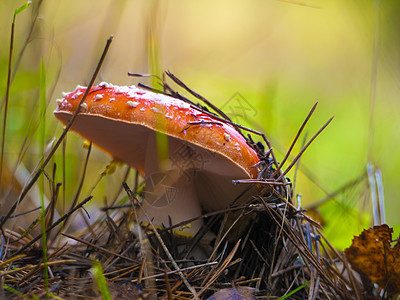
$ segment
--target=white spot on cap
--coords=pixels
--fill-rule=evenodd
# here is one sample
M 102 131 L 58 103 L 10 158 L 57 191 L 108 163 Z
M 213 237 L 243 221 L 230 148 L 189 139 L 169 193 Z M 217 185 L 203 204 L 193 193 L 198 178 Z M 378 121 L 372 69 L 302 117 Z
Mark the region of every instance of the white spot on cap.
M 83 92 L 77 92 L 76 95 L 79 96 L 83 94 Z
M 94 100 L 97 101 L 101 100 L 101 98 L 102 100 L 104 96 L 103 95 L 103 94 L 97 94 Z
M 80 89 L 85 89 L 86 87 L 85 86 L 77 85 L 75 89 L 75 90 Z
M 190 108 L 190 104 L 182 101 L 181 101 L 177 103 L 177 106 L 182 109 L 186 109 Z
M 145 108 L 141 108 L 140 111 L 144 112 L 145 110 Z
M 61 99 L 56 99 L 57 104 L 62 104 L 63 100 Z
M 86 103 L 82 103 L 81 106 L 81 111 L 83 112 L 87 111 L 88 107 Z
M 230 141 L 231 138 L 229 134 L 225 133 L 224 132 L 224 137 L 225 141 Z
M 157 113 L 161 113 L 161 111 L 156 107 L 155 107 L 150 108 L 154 111 L 153 112 Z
M 128 106 L 133 108 L 137 107 L 139 103 L 134 101 L 127 101 Z
M 68 95 L 70 93 L 66 92 L 62 92 L 62 96 L 64 97 Z
M 120 87 L 116 87 L 115 90 L 116 93 L 121 93 L 126 92 L 126 87 L 122 86 Z
M 115 100 L 115 98 L 110 98 L 109 100 L 110 102 L 114 102 Z

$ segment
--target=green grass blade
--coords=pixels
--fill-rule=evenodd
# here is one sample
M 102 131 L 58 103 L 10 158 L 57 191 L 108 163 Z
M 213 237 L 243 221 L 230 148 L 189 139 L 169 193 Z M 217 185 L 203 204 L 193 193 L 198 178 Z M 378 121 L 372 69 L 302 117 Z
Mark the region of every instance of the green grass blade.
M 54 294 L 50 293 L 49 292 L 49 296 L 52 298 L 59 300 L 63 300 L 64 299 Z
M 99 261 L 95 260 L 92 265 L 93 269 L 93 273 L 98 287 L 101 295 L 104 300 L 112 300 L 111 296 L 106 279 L 104 275 L 101 263 Z
M 11 82 L 11 68 L 13 52 L 14 43 L 15 27 L 15 21 L 16 15 L 20 13 L 30 5 L 31 1 L 27 1 L 24 5 L 15 10 L 11 27 L 10 43 L 9 52 L 8 70 L 7 79 L 6 92 L 4 102 L 4 114 L 3 118 L 2 139 L 1 143 L 0 162 L 0 178 L 2 178 L 3 166 L 5 146 L 6 133 L 7 119 L 8 109 L 9 97 Z M 9 214 L 4 220 L 4 222 L 1 222 L 0 226 L 1 228 L 4 223 L 9 217 Z M 0 192 L 1 190 L 1 184 L 0 186 Z M 10 210 L 10 215 L 12 213 Z
M 309 281 L 306 282 L 302 285 L 298 287 L 286 295 L 285 295 L 278 299 L 279 300 L 287 299 L 289 297 L 305 287 L 311 282 Z
M 148 3 L 149 7 L 149 17 L 147 25 L 147 56 L 149 72 L 152 76 L 150 78 L 150 85 L 154 88 L 158 89 L 162 84 L 162 73 L 160 48 L 160 44 L 159 37 L 160 33 L 158 21 L 159 21 L 159 4 L 155 1 L 151 1 Z M 166 135 L 158 133 L 156 133 L 156 144 L 160 165 L 161 167 L 168 159 L 168 139 Z M 156 120 L 158 126 L 162 127 L 166 126 L 165 122 L 165 118 L 161 117 Z
M 27 8 L 32 2 L 33 1 L 28 0 L 30 1 L 28 1 L 14 11 L 13 22 L 14 24 L 16 16 Z
M 46 104 L 46 70 L 44 61 L 42 60 L 40 67 L 40 128 L 40 134 L 41 154 L 44 158 L 45 146 L 45 129 L 46 124 L 45 120 Z M 41 229 L 42 235 L 43 257 L 44 267 L 45 289 L 48 294 L 48 279 L 47 256 L 47 247 L 46 224 L 46 213 L 44 197 L 44 177 L 43 174 L 40 182 L 41 186 Z
M 45 147 L 45 138 L 46 120 L 45 115 L 46 117 L 46 70 L 44 61 L 42 60 L 40 67 L 40 121 L 41 127 L 40 134 L 41 152 L 42 156 L 44 155 Z
M 16 290 L 8 285 L 3 283 L 2 286 L 4 289 L 16 295 L 22 295 L 22 293 Z

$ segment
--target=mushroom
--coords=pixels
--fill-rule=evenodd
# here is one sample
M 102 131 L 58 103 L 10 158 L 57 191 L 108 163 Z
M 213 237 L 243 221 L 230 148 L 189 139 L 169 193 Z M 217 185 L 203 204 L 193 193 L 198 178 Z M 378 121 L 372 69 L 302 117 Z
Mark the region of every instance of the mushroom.
M 146 214 L 154 224 L 169 226 L 201 216 L 202 210 L 213 211 L 226 208 L 246 191 L 246 187 L 232 184 L 232 180 L 239 179 L 257 178 L 259 157 L 242 136 L 234 127 L 214 117 L 183 101 L 166 95 L 155 93 L 132 86 L 117 86 L 104 82 L 92 88 L 81 107 L 80 112 L 70 128 L 116 158 L 139 170 L 145 177 L 145 198 L 140 215 L 140 221 L 147 221 Z M 78 106 L 86 88 L 78 86 L 73 92 L 65 93 L 63 99 L 57 100 L 58 106 L 53 114 L 66 125 Z M 185 232 L 196 233 L 203 223 L 201 219 L 191 223 Z

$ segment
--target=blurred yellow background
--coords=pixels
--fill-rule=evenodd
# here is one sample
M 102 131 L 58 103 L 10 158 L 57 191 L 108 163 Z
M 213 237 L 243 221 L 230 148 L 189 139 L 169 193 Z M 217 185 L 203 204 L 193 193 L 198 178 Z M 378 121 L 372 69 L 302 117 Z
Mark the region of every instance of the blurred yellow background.
M 135 85 L 138 81 L 149 84 L 148 80 L 128 77 L 126 72 L 149 73 L 151 64 L 156 64 L 163 70 L 170 70 L 190 87 L 230 113 L 238 113 L 236 121 L 265 133 L 271 141 L 278 158 L 282 159 L 313 104 L 319 102 L 317 109 L 306 129 L 309 140 L 333 114 L 335 119 L 303 155 L 296 181 L 296 192 L 302 195 L 302 204 L 306 209 L 365 173 L 368 160 L 383 173 L 387 225 L 399 228 L 400 222 L 399 176 L 400 160 L 399 75 L 399 21 L 400 5 L 396 2 L 327 0 L 323 1 L 281 1 L 275 0 L 223 1 L 105 1 L 52 1 L 34 1 L 28 9 L 17 16 L 13 68 L 17 65 L 18 59 L 37 13 L 37 18 L 11 88 L 6 154 L 11 161 L 15 160 L 30 125 L 39 119 L 39 112 L 35 115 L 35 108 L 39 102 L 39 67 L 42 59 L 46 66 L 48 107 L 46 123 L 48 142 L 53 136 L 58 137 L 62 129 L 51 114 L 63 91 L 73 90 L 77 84 L 86 85 L 90 79 L 108 37 L 114 35 L 111 48 L 97 81 L 106 81 L 121 85 Z M 362 181 L 339 193 L 332 199 L 319 206 L 325 221 L 325 234 L 339 249 L 349 246 L 353 235 L 372 224 L 372 211 L 368 182 L 365 177 Z M 25 1 L 3 0 L 0 4 L 1 25 L 0 38 L 2 45 L 0 52 L 0 92 L 5 95 L 10 32 L 13 11 Z M 68 141 L 77 144 L 67 149 L 71 169 L 68 174 L 73 177 L 80 174 L 82 166 L 78 164 L 86 155 L 79 138 L 70 133 Z M 38 162 L 40 155 L 33 143 L 24 162 L 31 170 Z M 106 155 L 95 149 L 92 158 L 102 166 L 109 161 Z M 156 59 L 148 61 L 149 41 L 153 41 Z M 234 112 L 233 103 L 241 103 L 246 109 Z M 97 178 L 89 173 L 87 191 Z M 304 134 L 295 148 L 294 156 L 300 151 Z M 101 168 L 92 163 L 89 171 L 98 173 Z M 107 190 L 107 182 L 100 190 Z M 288 177 L 295 178 L 292 171 Z

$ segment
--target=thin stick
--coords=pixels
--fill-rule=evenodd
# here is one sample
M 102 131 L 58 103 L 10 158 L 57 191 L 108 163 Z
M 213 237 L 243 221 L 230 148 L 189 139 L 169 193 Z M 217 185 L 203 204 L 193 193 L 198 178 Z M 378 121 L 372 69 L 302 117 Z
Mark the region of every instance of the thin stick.
M 91 152 L 92 146 L 92 142 L 90 142 L 85 160 L 81 178 L 80 183 L 77 190 L 73 201 L 70 207 L 70 210 L 72 210 L 78 201 L 83 185 L 85 179 L 86 173 L 87 168 L 89 159 Z M 68 223 L 69 218 L 66 218 L 63 226 L 66 227 Z
M 185 271 L 199 268 L 203 267 L 212 266 L 218 264 L 217 260 L 213 262 L 205 263 L 204 264 L 196 265 L 184 268 L 177 270 L 169 271 L 162 273 L 157 274 L 146 277 L 143 277 L 142 280 L 146 280 L 147 279 L 161 277 L 161 276 L 174 274 L 180 271 Z M 131 281 L 134 282 L 139 281 L 134 279 Z
M 290 182 L 278 182 L 274 180 L 262 180 L 248 179 L 244 179 L 242 180 L 233 180 L 232 183 L 237 184 L 252 184 L 271 185 L 278 185 L 282 186 L 291 185 L 293 184 Z
M 115 252 L 111 251 L 107 249 L 96 245 L 92 243 L 79 238 L 73 236 L 65 233 L 60 233 L 64 236 L 77 241 L 93 248 L 111 255 L 116 256 L 123 259 L 134 263 L 138 264 L 140 263 L 136 260 L 126 256 L 121 255 Z
M 288 150 L 284 158 L 273 174 L 269 177 L 272 178 L 279 172 L 279 171 L 283 166 L 287 160 L 297 141 L 302 132 L 306 125 L 309 120 L 314 112 L 318 104 L 318 102 L 316 102 L 313 106 L 303 123 L 296 135 L 296 136 Z
M 11 27 L 11 35 L 10 40 L 9 57 L 8 68 L 7 83 L 6 88 L 4 114 L 3 118 L 2 139 L 1 147 L 0 162 L 0 179 L 2 178 L 2 174 L 4 155 L 5 144 L 6 134 L 7 114 L 8 110 L 9 96 L 11 81 L 11 71 L 12 57 L 14 40 L 15 22 L 15 15 Z M 0 193 L 1 191 L 1 184 L 0 186 Z
M 332 193 L 328 193 L 325 197 L 320 200 L 318 200 L 314 203 L 312 205 L 304 207 L 308 210 L 311 210 L 316 208 L 323 204 L 331 199 L 335 198 L 338 194 L 342 193 L 365 180 L 367 176 L 367 172 L 363 171 L 361 175 L 354 179 L 346 183 L 333 192 Z
M 192 90 L 179 79 L 173 74 L 169 71 L 166 71 L 166 74 L 177 84 L 182 87 L 190 93 L 195 97 L 201 100 L 205 103 L 210 107 L 224 118 L 227 120 L 231 121 L 231 120 L 223 111 L 218 108 L 205 98 L 196 92 Z
M 331 279 L 325 274 L 323 269 L 307 246 L 301 238 L 293 231 L 288 232 L 287 229 L 291 230 L 290 226 L 287 226 L 287 220 L 282 224 L 276 218 L 273 213 L 276 213 L 269 208 L 264 199 L 260 198 L 265 207 L 267 212 L 275 223 L 282 231 L 285 235 L 305 258 L 308 258 L 309 262 L 317 269 L 319 273 L 323 275 L 324 279 L 332 286 L 334 285 Z M 299 243 L 301 246 L 300 248 Z
M 237 243 L 235 245 L 230 253 L 227 257 L 222 263 L 219 269 L 213 274 L 209 280 L 195 296 L 196 299 L 201 296 L 201 294 L 205 292 L 212 284 L 212 283 L 216 281 L 221 274 L 229 265 L 235 254 L 236 253 L 241 242 L 241 239 L 239 239 Z
M 95 71 L 85 92 L 76 110 L 72 116 L 68 124 L 66 125 L 64 130 L 54 146 L 49 153 L 44 161 L 40 166 L 40 167 L 31 178 L 29 182 L 25 186 L 17 200 L 10 209 L 7 214 L 0 222 L 0 230 L 11 215 L 12 215 L 19 204 L 21 202 L 37 180 L 43 171 L 62 142 L 71 127 L 77 116 L 80 110 L 80 107 L 86 98 L 98 74 L 105 59 L 107 53 L 111 44 L 113 36 L 110 36 L 107 41 L 106 45 Z
M 310 140 L 302 149 L 289 166 L 280 176 L 277 180 L 278 181 L 291 170 L 291 169 L 295 164 L 297 161 L 309 146 L 317 137 L 329 124 L 333 119 L 334 117 L 333 115 L 322 127 Z
M 273 150 L 271 150 L 270 153 L 274 163 L 277 168 L 279 168 L 279 164 L 277 160 Z M 270 142 L 266 137 L 264 134 L 261 134 L 262 137 L 266 144 L 267 144 L 268 148 L 268 149 L 272 149 L 272 146 Z M 280 169 L 279 171 L 280 175 L 282 172 Z
M 92 196 L 89 196 L 89 197 L 85 199 L 80 203 L 72 210 L 60 218 L 55 222 L 48 228 L 47 229 L 45 233 L 46 234 L 55 227 L 62 222 L 66 218 L 80 208 L 90 200 L 92 199 Z M 19 250 L 13 255 L 17 255 L 22 252 L 33 244 L 42 237 L 42 234 L 39 234 L 38 236 L 33 239 L 23 247 Z
M 293 181 L 292 191 L 292 195 L 296 195 L 296 187 L 297 177 L 298 171 L 300 167 L 300 163 L 301 159 L 299 159 L 296 164 L 296 166 L 294 170 Z M 303 148 L 307 140 L 308 136 L 308 132 L 306 132 L 303 139 L 302 143 L 301 148 Z M 299 208 L 299 203 L 297 203 L 297 204 Z M 300 206 L 301 208 L 301 205 Z

